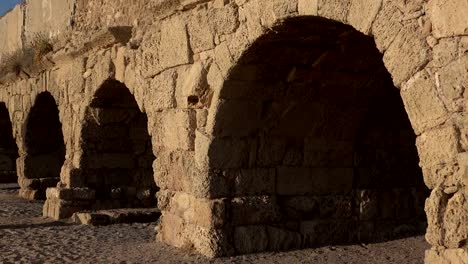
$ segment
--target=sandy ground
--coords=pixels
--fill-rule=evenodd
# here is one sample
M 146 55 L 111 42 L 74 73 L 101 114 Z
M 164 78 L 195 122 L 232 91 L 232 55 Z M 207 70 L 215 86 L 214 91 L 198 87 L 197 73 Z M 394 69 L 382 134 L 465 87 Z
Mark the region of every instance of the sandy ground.
M 346 264 L 380 263 L 399 264 L 410 264 L 423 263 L 424 251 L 429 247 L 422 236 L 376 244 L 327 247 L 279 253 L 267 253 L 210 260 L 193 252 L 175 249 L 163 244 L 154 242 L 154 224 L 127 224 L 99 227 L 77 225 L 65 222 L 58 222 L 41 218 L 42 202 L 32 202 L 23 200 L 17 197 L 17 189 L 11 189 L 15 186 L 2 184 L 0 188 L 0 263 L 173 263 L 280 263 L 294 264 L 299 263 L 306 263 L 323 264 L 327 263 Z

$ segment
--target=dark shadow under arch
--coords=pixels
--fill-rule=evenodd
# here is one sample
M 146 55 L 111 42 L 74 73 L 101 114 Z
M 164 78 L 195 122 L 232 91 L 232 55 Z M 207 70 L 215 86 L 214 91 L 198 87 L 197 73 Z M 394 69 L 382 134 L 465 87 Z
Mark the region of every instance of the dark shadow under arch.
M 32 186 L 26 187 L 37 190 L 41 193 L 35 197 L 45 197 L 45 190 L 49 187 L 55 187 L 60 179 L 61 168 L 65 159 L 65 149 L 64 138 L 60 121 L 57 104 L 53 96 L 48 92 L 43 92 L 38 94 L 25 122 L 24 135 L 24 177 L 28 179 L 37 179 L 31 182 Z
M 334 244 L 380 241 L 424 233 L 426 225 L 424 201 L 428 194 L 418 162 L 415 137 L 400 97 L 385 66 L 372 38 L 364 35 L 347 25 L 318 17 L 300 17 L 283 21 L 253 43 L 230 72 L 220 93 L 219 109 L 215 120 L 214 139 L 209 151 L 211 169 L 214 175 L 224 175 L 226 179 L 225 193 L 221 196 L 230 198 L 229 226 L 235 251 L 240 254 L 269 250 L 278 250 Z
M 18 156 L 18 150 L 14 137 L 13 139 L 12 125 L 7 107 L 3 101 L 0 105 L 0 183 L 12 183 L 17 182 L 16 163 L 16 159 Z
M 81 178 L 82 186 L 90 188 L 96 191 L 96 200 L 89 209 L 98 210 L 102 209 L 123 208 L 154 207 L 156 203 L 155 194 L 157 189 L 153 176 L 152 164 L 155 158 L 152 147 L 151 138 L 148 132 L 148 123 L 147 116 L 139 110 L 138 105 L 133 96 L 125 85 L 115 80 L 106 80 L 96 92 L 86 112 L 85 122 L 82 129 L 82 145 L 83 153 Z

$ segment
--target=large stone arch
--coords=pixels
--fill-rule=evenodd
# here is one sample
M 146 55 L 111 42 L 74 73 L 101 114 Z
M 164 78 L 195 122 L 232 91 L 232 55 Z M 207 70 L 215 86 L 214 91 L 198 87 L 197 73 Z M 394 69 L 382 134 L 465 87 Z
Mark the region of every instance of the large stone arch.
M 382 62 L 382 57 L 372 39 L 343 24 L 326 19 L 313 17 L 289 18 L 271 28 L 270 32 L 257 39 L 230 70 L 220 91 L 207 156 L 210 176 L 218 183 L 211 194 L 217 198 L 226 199 L 226 234 L 236 255 L 267 250 L 271 251 L 339 243 L 379 241 L 425 231 L 424 200 L 428 195 L 419 166 L 414 134 L 399 94 Z
M 1 102 L 0 105 L 0 182 L 5 183 L 12 183 L 18 181 L 16 170 L 16 160 L 18 156 L 18 148 L 15 141 L 13 137 L 12 126 L 9 113 L 5 103 Z
M 106 80 L 96 92 L 86 112 L 81 136 L 82 140 L 81 176 L 83 185 L 96 191 L 96 200 L 102 201 L 102 206 L 96 205 L 92 208 L 101 209 L 110 209 L 106 204 L 107 200 L 113 200 L 117 203 L 111 207 L 119 208 L 146 207 L 156 206 L 154 198 L 156 187 L 153 176 L 152 165 L 154 158 L 151 139 L 148 133 L 147 115 L 141 112 L 133 96 L 125 85 L 115 80 Z
M 204 254 L 212 256 L 231 254 L 235 251 L 229 246 L 232 241 L 229 232 L 225 228 L 228 222 L 229 208 L 223 194 L 225 177 L 217 177 L 218 171 L 209 170 L 213 160 L 222 160 L 223 155 L 210 156 L 210 151 L 215 145 L 217 115 L 223 104 L 222 89 L 243 55 L 249 48 L 270 31 L 274 34 L 274 28 L 285 19 L 302 16 L 317 16 L 348 24 L 365 34 L 372 36 L 378 49 L 383 55 L 382 60 L 392 79 L 394 86 L 399 89 L 414 132 L 425 183 L 433 191 L 426 203 L 426 210 L 429 226 L 425 236 L 432 245 L 442 247 L 428 251 L 427 261 L 436 263 L 443 258 L 460 258 L 467 251 L 462 248 L 468 235 L 465 218 L 466 212 L 463 177 L 466 165 L 466 122 L 462 121 L 464 114 L 458 115 L 457 111 L 463 111 L 467 96 L 452 93 L 450 86 L 462 86 L 462 79 L 449 76 L 448 71 L 454 70 L 462 74 L 466 59 L 463 48 L 451 53 L 443 50 L 446 45 L 458 45 L 459 38 L 444 23 L 456 23 L 435 17 L 438 4 L 436 0 L 427 5 L 421 2 L 367 1 L 274 1 L 251 0 L 235 4 L 207 5 L 212 9 L 200 9 L 188 14 L 187 30 L 194 61 L 190 75 L 196 83 L 189 92 L 187 108 L 194 108 L 197 116 L 195 133 L 194 160 L 187 159 L 186 163 L 195 166 L 196 170 L 182 175 L 197 180 L 192 185 L 184 188 L 170 186 L 160 193 L 159 200 L 165 201 L 158 238 L 176 246 L 191 245 Z M 153 76 L 161 71 L 158 67 L 142 65 L 143 73 Z M 168 18 L 167 24 L 176 25 L 183 24 L 175 18 Z M 162 29 L 162 49 L 168 49 L 164 44 L 164 36 L 170 34 Z M 253 73 L 246 70 L 244 78 L 256 78 Z M 173 59 L 183 64 L 185 53 Z M 198 31 L 204 26 L 210 29 L 207 33 Z M 441 83 L 438 77 L 444 75 L 446 80 L 445 84 Z M 198 208 L 199 214 L 192 214 L 191 207 Z M 188 40 L 181 37 L 180 48 Z M 205 210 L 205 216 L 201 218 L 201 207 Z M 439 44 L 438 38 L 448 38 Z M 231 145 L 236 152 L 239 145 Z M 458 226 L 452 231 L 448 231 L 451 226 Z M 204 14 L 211 19 L 202 20 Z M 233 98 L 240 91 L 233 91 Z
M 59 114 L 58 106 L 53 96 L 49 92 L 45 91 L 38 94 L 35 98 L 34 103 L 30 109 L 22 128 L 22 148 L 17 162 L 19 182 L 21 188 L 20 193 L 21 196 L 28 199 L 45 199 L 46 188 L 55 187 L 59 181 L 61 168 L 65 159 L 65 147 L 63 134 Z
M 84 107 L 80 109 L 80 121 L 75 132 L 78 138 L 74 140 L 73 156 L 67 160 L 62 172 L 60 186 L 49 189 L 46 203 L 44 207 L 44 215 L 58 219 L 70 217 L 73 213 L 81 211 L 126 208 L 148 208 L 156 206 L 155 194 L 158 189 L 154 180 L 152 166 L 155 158 L 151 140 L 148 130 L 148 117 L 141 109 L 134 96 L 125 84 L 114 79 L 110 78 L 103 81 L 102 84 L 90 90 L 90 98 L 85 99 Z

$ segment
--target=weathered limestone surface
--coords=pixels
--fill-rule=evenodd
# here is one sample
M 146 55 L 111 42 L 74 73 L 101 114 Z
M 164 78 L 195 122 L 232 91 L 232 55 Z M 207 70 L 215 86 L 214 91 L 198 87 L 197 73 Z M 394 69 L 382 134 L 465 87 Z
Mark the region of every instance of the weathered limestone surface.
M 4 55 L 11 53 L 15 51 L 23 46 L 22 37 L 24 25 L 24 15 L 22 6 L 18 5 L 12 10 L 0 18 L 0 34 L 3 38 L 0 38 L 0 61 Z
M 464 0 L 398 1 L 235 0 L 124 1 L 62 1 L 30 0 L 25 7 L 18 7 L 0 20 L 0 53 L 12 51 L 25 43 L 25 38 L 43 27 L 58 38 L 54 52 L 49 55 L 52 64 L 40 74 L 0 83 L 0 99 L 8 110 L 19 154 L 17 165 L 24 197 L 37 198 L 39 191 L 47 196 L 43 215 L 55 218 L 66 218 L 83 209 L 102 209 L 154 205 L 155 201 L 162 214 L 157 239 L 178 247 L 191 247 L 208 256 L 217 256 L 292 249 L 325 243 L 385 239 L 405 230 L 422 229 L 427 219 L 426 237 L 433 247 L 426 254 L 426 263 L 466 263 L 468 232 L 468 158 L 468 71 L 467 4 Z M 32 157 L 27 123 L 38 96 L 46 91 L 52 96 L 57 107 L 65 151 L 59 175 L 38 178 L 27 174 L 52 156 Z M 26 14 L 25 25 L 17 20 Z M 432 190 L 429 199 L 424 186 Z

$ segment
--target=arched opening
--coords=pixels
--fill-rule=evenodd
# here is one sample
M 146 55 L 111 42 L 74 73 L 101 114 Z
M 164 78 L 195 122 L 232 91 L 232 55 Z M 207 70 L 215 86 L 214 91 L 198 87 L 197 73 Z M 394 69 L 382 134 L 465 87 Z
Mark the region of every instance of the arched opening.
M 9 113 L 4 102 L 0 103 L 0 183 L 14 183 L 18 181 L 17 177 L 16 168 L 16 159 L 18 156 L 18 151 L 16 143 L 13 137 L 12 126 L 10 119 Z
M 155 194 L 157 190 L 153 176 L 152 164 L 155 158 L 152 147 L 151 138 L 148 132 L 147 115 L 141 112 L 135 99 L 126 86 L 116 80 L 106 80 L 96 92 L 87 110 L 82 130 L 82 147 L 83 151 L 82 164 L 82 185 L 95 190 L 96 198 L 90 209 L 94 210 L 124 208 L 143 208 L 154 207 L 156 203 Z
M 230 197 L 229 216 L 233 245 L 237 254 L 263 251 L 359 242 L 373 242 L 424 233 L 426 225 L 424 201 L 428 194 L 419 165 L 414 134 L 399 94 L 392 81 L 372 38 L 364 35 L 349 26 L 323 18 L 303 17 L 285 20 L 255 42 L 243 55 L 229 74 L 220 93 L 213 131 L 214 138 L 209 150 L 210 164 L 214 177 L 220 177 L 227 182 Z
M 34 190 L 33 199 L 41 199 L 45 198 L 45 192 L 47 188 L 56 186 L 60 179 L 61 168 L 65 159 L 65 147 L 63 134 L 59 116 L 59 112 L 56 101 L 49 92 L 43 92 L 38 94 L 26 120 L 25 126 L 24 143 L 24 157 L 21 158 L 24 163 L 23 177 L 28 180 L 21 180 L 20 184 L 23 189 L 29 189 Z

